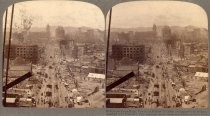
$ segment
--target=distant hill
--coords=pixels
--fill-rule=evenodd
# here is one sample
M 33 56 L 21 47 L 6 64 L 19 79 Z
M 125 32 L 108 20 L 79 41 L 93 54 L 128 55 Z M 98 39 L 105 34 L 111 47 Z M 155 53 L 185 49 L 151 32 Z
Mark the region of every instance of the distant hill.
M 208 40 L 208 29 L 204 28 L 200 28 L 195 26 L 188 25 L 190 26 L 180 27 L 182 26 L 170 26 L 172 34 L 177 35 L 177 37 L 185 42 L 207 42 Z M 114 39 L 118 38 L 120 41 L 119 35 L 122 33 L 126 33 L 132 35 L 132 33 L 135 33 L 139 35 L 137 36 L 129 37 L 131 38 L 135 37 L 135 40 L 142 39 L 148 40 L 149 39 L 150 41 L 155 39 L 156 41 L 156 38 L 149 37 L 149 35 L 148 36 L 147 38 L 142 36 L 148 33 L 148 34 L 152 35 L 148 32 L 152 32 L 153 28 L 151 27 L 139 27 L 135 28 L 111 28 L 111 35 L 112 39 Z M 162 29 L 163 26 L 158 26 L 158 29 Z M 143 35 L 141 35 L 142 32 Z
M 185 42 L 208 42 L 208 29 L 204 28 L 201 28 L 193 26 L 188 26 L 184 27 L 171 27 L 172 31 L 172 33 L 173 33 L 179 36 L 181 40 L 183 40 Z
M 143 32 L 152 31 L 152 27 L 138 27 L 136 28 L 111 28 L 111 32 L 127 32 L 132 31 L 139 32 Z
M 104 34 L 105 34 L 103 30 L 87 27 L 77 27 L 65 26 L 64 29 L 67 36 L 66 39 L 71 39 L 77 42 L 88 42 L 90 43 L 103 42 L 108 38 L 104 38 Z M 126 43 L 127 42 L 129 41 L 129 38 L 133 38 L 135 40 L 143 39 L 151 41 L 156 40 L 156 38 L 153 38 L 152 35 L 153 28 L 151 27 L 137 27 L 135 28 L 111 28 L 111 38 L 112 40 L 115 39 L 114 41 L 119 40 L 123 40 L 119 38 L 124 38 Z M 173 34 L 177 35 L 177 37 L 185 42 L 207 42 L 208 40 L 208 29 L 204 28 L 200 28 L 195 26 L 190 25 L 188 26 L 183 27 L 179 26 L 170 26 L 171 30 Z M 42 32 L 46 31 L 46 27 L 32 27 L 30 30 L 30 32 Z M 51 26 L 51 36 L 54 37 L 55 35 L 55 29 L 58 27 L 56 26 Z M 124 34 L 127 37 L 119 36 L 120 33 L 128 33 L 128 35 Z M 162 28 L 164 26 L 157 26 L 158 28 Z M 139 35 L 134 35 L 137 34 Z
M 75 41 L 76 42 L 84 42 L 93 43 L 102 42 L 104 41 L 103 37 L 104 39 L 104 32 L 102 30 L 88 27 L 76 27 L 67 26 L 63 27 L 65 31 L 66 37 L 65 39 L 70 39 Z M 45 31 L 46 29 L 44 26 L 43 28 L 37 27 L 33 27 L 29 30 L 32 32 L 36 32 Z M 55 31 L 57 27 L 58 26 L 50 26 L 50 30 L 52 38 L 53 37 L 55 37 Z

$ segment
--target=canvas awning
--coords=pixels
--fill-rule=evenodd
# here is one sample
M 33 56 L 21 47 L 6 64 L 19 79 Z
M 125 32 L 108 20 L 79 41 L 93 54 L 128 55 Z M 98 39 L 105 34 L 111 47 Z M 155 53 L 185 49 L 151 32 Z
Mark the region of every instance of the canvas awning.
M 196 72 L 194 76 L 197 77 L 209 78 L 208 77 L 208 73 L 202 72 Z
M 110 98 L 110 103 L 122 103 L 123 102 L 123 98 Z
M 103 74 L 93 73 L 89 73 L 88 76 L 90 78 L 101 79 L 105 79 L 105 75 Z
M 15 103 L 16 99 L 17 98 L 6 98 L 6 103 Z

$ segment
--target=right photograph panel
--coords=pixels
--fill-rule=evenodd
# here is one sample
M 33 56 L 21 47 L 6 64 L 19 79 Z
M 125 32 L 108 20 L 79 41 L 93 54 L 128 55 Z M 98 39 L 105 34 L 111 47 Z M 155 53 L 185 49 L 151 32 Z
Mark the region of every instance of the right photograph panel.
M 208 108 L 208 18 L 204 10 L 199 6 L 191 3 L 171 1 L 143 1 L 139 2 L 129 2 L 121 3 L 113 7 L 106 16 L 107 34 L 106 38 L 108 43 L 107 63 L 106 94 L 106 107 L 109 108 Z

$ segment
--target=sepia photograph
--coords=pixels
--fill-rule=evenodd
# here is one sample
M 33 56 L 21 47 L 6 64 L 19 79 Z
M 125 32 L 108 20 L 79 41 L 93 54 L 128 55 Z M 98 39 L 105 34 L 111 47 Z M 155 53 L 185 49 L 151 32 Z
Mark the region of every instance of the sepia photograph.
M 74 1 L 28 1 L 13 4 L 6 9 L 3 19 L 3 35 L 4 45 L 3 70 L 3 84 L 2 102 L 4 107 L 25 107 L 48 108 L 101 108 L 105 107 L 105 47 L 104 32 L 105 26 L 104 21 L 104 16 L 100 8 L 90 3 Z
M 137 1 L 133 2 L 127 2 L 118 4 L 112 7 L 106 17 L 106 37 L 108 44 L 107 52 L 106 83 L 106 107 L 109 108 L 208 108 L 208 19 L 205 11 L 199 6 L 195 4 L 185 2 L 171 1 Z

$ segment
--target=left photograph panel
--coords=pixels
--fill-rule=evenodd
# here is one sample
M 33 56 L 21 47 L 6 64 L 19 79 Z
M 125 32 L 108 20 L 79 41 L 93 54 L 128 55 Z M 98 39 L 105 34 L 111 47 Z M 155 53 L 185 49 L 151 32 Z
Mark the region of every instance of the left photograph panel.
M 3 88 L 2 99 L 3 106 L 8 107 L 27 107 L 48 108 L 52 107 L 59 108 L 101 108 L 105 107 L 105 47 L 104 32 L 105 26 L 104 16 L 99 7 L 89 3 L 74 1 L 30 1 L 24 2 L 16 3 L 8 7 L 5 11 L 3 19 L 3 35 L 2 40 L 3 46 L 3 65 L 2 84 Z

